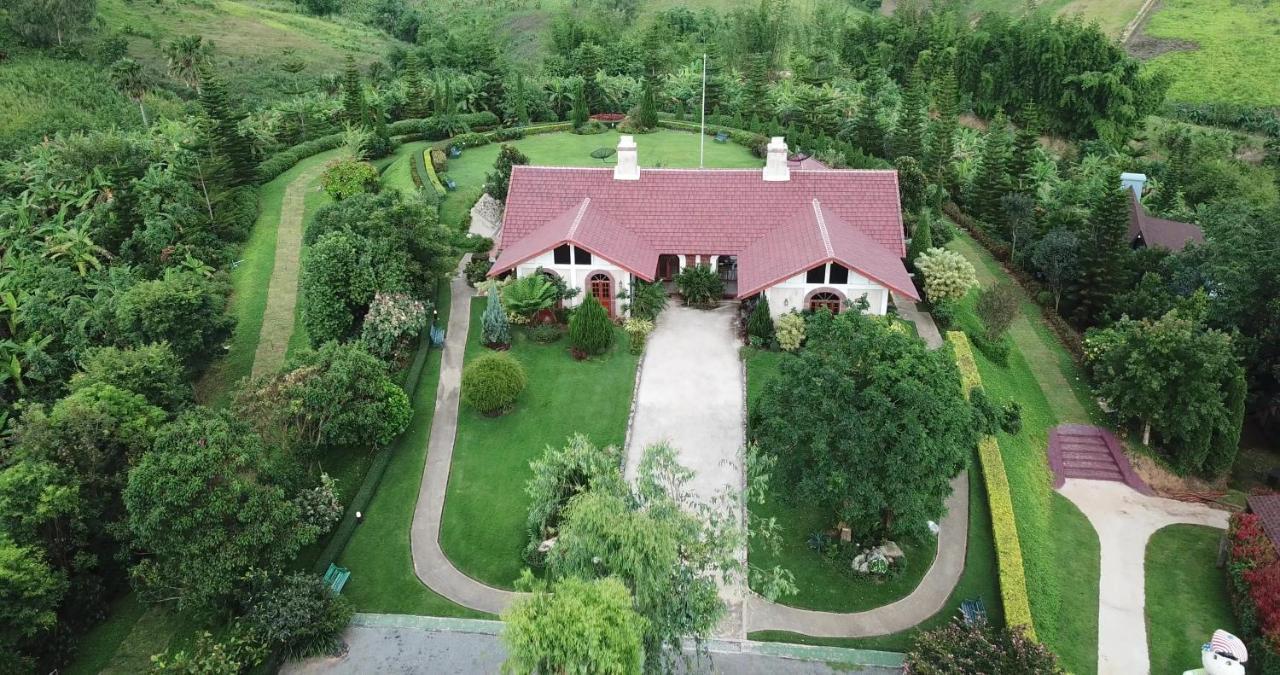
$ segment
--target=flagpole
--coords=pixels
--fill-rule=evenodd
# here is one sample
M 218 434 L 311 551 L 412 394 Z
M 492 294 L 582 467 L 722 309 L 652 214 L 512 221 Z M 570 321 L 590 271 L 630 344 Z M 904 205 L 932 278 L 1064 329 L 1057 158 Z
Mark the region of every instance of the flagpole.
M 701 117 L 700 130 L 700 154 L 699 169 L 704 168 L 705 142 L 706 90 L 706 80 L 707 56 L 704 52 L 703 59 L 702 84 Z

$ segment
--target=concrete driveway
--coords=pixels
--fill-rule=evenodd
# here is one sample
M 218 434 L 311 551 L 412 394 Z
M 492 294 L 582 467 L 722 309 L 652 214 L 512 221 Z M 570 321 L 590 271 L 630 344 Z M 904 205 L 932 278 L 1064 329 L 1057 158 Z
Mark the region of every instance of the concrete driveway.
M 733 516 L 738 523 L 745 523 L 740 496 L 743 488 L 743 454 L 745 442 L 745 405 L 739 341 L 734 329 L 735 305 L 726 305 L 714 310 L 700 310 L 671 305 L 661 314 L 645 350 L 628 438 L 626 476 L 633 480 L 645 446 L 666 441 L 677 451 L 679 463 L 695 472 L 689 488 L 698 499 L 706 503 L 727 492 L 739 497 Z M 743 639 L 742 606 L 746 591 L 744 583 L 722 589 L 722 595 L 728 604 L 730 613 L 717 636 Z M 745 548 L 738 555 L 745 568 Z

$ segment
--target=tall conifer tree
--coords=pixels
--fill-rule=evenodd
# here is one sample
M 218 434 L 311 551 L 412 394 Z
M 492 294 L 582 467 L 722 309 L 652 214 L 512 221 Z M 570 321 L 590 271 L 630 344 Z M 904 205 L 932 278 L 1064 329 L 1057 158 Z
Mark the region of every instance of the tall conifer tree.
M 1079 258 L 1080 272 L 1078 295 L 1077 317 L 1081 324 L 1094 325 L 1102 315 L 1115 293 L 1123 271 L 1124 256 L 1128 248 L 1126 240 L 1129 215 L 1128 189 L 1121 186 L 1117 175 L 1094 199 L 1082 233 Z
M 1008 173 L 1012 141 L 1007 120 L 1002 113 L 997 113 L 990 125 L 979 160 L 977 169 L 966 200 L 966 205 L 971 214 L 990 224 L 1003 222 L 1001 199 L 1008 189 Z
M 954 70 L 948 68 L 942 72 L 935 102 L 937 118 L 932 125 L 925 169 L 932 179 L 950 189 L 954 189 L 954 181 L 951 175 L 951 162 L 955 148 L 954 139 L 958 126 L 959 104 L 957 79 Z
M 900 103 L 898 118 L 894 136 L 893 149 L 895 156 L 910 156 L 916 158 L 921 157 L 924 131 L 927 117 L 927 94 L 920 72 L 920 68 L 916 67 L 912 70 Z
M 344 115 L 347 121 L 352 124 L 363 124 L 365 120 L 365 103 L 359 73 L 353 57 L 347 56 L 343 80 L 343 101 Z
M 210 149 L 226 165 L 228 172 L 226 183 L 232 186 L 246 185 L 256 181 L 257 171 L 250 142 L 239 130 L 239 123 L 243 116 L 231 103 L 225 84 L 208 65 L 200 69 L 201 89 L 199 101 L 205 117 L 204 127 Z

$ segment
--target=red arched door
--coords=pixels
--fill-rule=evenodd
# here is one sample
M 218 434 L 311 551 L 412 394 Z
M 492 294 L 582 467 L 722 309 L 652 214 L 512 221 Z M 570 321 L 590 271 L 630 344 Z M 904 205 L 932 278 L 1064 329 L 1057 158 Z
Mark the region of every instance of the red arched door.
M 841 302 L 839 296 L 830 292 L 818 292 L 809 297 L 808 309 L 815 312 L 824 309 L 826 309 L 834 315 L 839 313 L 841 309 Z
M 592 275 L 589 280 L 589 286 L 591 294 L 596 298 L 605 309 L 609 316 L 612 317 L 613 313 L 611 285 L 611 278 L 606 274 L 598 273 Z

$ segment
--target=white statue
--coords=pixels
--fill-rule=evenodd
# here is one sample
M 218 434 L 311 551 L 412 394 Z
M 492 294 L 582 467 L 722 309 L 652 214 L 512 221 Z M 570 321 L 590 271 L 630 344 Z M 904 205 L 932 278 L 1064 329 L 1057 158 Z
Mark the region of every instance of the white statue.
M 1221 629 L 1215 631 L 1209 643 L 1202 645 L 1202 670 L 1192 671 L 1186 671 L 1190 673 L 1203 673 L 1207 675 L 1245 675 L 1244 664 L 1248 658 L 1247 649 L 1241 640 L 1235 636 Z

